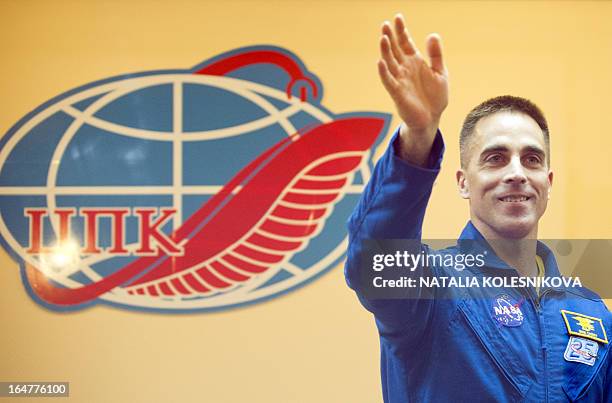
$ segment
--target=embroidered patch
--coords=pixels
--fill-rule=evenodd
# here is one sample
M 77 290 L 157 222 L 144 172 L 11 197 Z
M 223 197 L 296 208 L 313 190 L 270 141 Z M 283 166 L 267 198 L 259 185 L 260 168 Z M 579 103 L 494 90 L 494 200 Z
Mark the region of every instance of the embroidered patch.
M 579 337 L 571 336 L 564 354 L 564 358 L 568 361 L 577 362 L 593 366 L 597 357 L 599 346 L 597 342 L 592 340 L 586 339 Z
M 569 335 L 578 336 L 608 344 L 608 339 L 603 323 L 601 319 L 570 311 L 565 310 L 561 310 L 561 313 L 565 322 Z
M 524 317 L 520 307 L 521 303 L 517 302 L 514 298 L 507 294 L 501 294 L 496 296 L 492 304 L 492 314 L 495 320 L 504 326 L 515 327 L 522 325 Z

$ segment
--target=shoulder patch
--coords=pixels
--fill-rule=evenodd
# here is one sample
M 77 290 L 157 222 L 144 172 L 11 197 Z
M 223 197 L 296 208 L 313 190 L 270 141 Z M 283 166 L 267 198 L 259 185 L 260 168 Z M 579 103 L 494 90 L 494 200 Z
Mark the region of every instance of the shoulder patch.
M 608 340 L 604 325 L 603 324 L 602 319 L 566 310 L 560 310 L 568 331 L 568 334 L 572 336 L 577 336 L 608 344 Z

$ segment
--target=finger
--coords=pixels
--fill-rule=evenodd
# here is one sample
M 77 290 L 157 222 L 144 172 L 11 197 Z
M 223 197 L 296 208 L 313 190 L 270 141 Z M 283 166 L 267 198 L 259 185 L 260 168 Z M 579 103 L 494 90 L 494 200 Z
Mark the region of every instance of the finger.
M 401 51 L 397 41 L 396 35 L 394 34 L 390 24 L 388 21 L 385 21 L 382 28 L 383 35 L 387 36 L 389 38 L 390 46 L 393 55 L 398 63 L 402 63 L 404 56 Z
M 380 78 L 384 86 L 388 93 L 392 95 L 395 93 L 397 88 L 399 84 L 398 83 L 390 72 L 386 63 L 382 58 L 378 62 L 378 70 Z
M 404 53 L 410 56 L 419 52 L 415 45 L 406 27 L 403 15 L 398 13 L 395 18 L 395 30 L 398 38 L 398 42 L 400 47 Z
M 445 69 L 443 61 L 441 39 L 439 35 L 434 33 L 429 35 L 427 39 L 427 50 L 430 61 L 431 68 L 435 71 L 441 74 L 445 74 Z
M 381 55 L 387 66 L 389 71 L 392 75 L 397 76 L 399 72 L 399 66 L 393 54 L 391 49 L 391 45 L 389 39 L 385 34 L 381 38 L 380 43 Z

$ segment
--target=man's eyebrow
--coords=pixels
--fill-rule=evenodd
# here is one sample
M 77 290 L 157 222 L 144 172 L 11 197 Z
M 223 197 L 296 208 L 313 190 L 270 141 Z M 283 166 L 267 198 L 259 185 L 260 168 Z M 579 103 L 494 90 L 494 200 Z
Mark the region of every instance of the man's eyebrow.
M 545 151 L 539 147 L 533 146 L 526 146 L 524 149 L 524 151 L 537 154 L 541 156 L 545 156 Z
M 503 145 L 491 145 L 484 148 L 480 154 L 481 156 L 489 154 L 496 152 L 506 152 L 510 149 Z M 527 152 L 528 153 L 533 153 L 537 154 L 541 156 L 545 156 L 546 155 L 545 151 L 541 148 L 537 146 L 530 145 L 524 147 L 522 151 L 523 153 Z
M 509 148 L 503 145 L 491 145 L 486 147 L 482 150 L 480 154 L 481 156 L 492 153 L 497 152 L 507 152 Z

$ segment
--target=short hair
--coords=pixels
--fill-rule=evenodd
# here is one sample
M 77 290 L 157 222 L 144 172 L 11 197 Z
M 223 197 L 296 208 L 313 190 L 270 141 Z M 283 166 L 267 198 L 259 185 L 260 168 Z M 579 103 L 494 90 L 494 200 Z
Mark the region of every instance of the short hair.
M 465 119 L 461 130 L 459 143 L 460 149 L 460 161 L 462 167 L 466 167 L 469 159 L 467 154 L 468 146 L 476 125 L 480 119 L 489 116 L 498 112 L 517 112 L 526 114 L 534 120 L 542 130 L 546 147 L 546 154 L 547 164 L 550 165 L 550 145 L 548 124 L 540 108 L 528 99 L 509 95 L 504 95 L 486 100 L 471 110 Z

